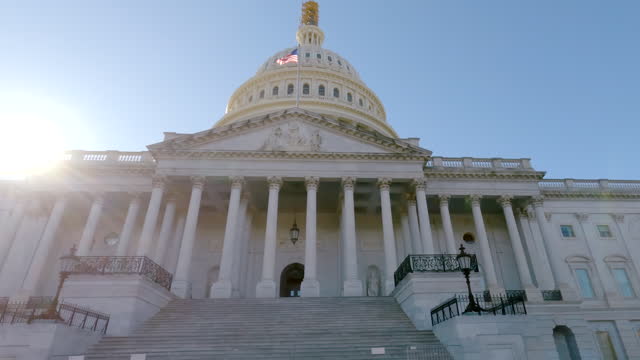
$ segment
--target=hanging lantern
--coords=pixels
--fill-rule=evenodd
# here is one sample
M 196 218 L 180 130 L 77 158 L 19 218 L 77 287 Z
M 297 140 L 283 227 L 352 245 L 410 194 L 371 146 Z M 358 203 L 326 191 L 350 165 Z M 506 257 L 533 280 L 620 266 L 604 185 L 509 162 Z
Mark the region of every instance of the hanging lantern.
M 298 227 L 296 223 L 296 219 L 294 214 L 294 221 L 292 226 L 290 230 L 290 241 L 295 245 L 299 238 L 300 229 Z

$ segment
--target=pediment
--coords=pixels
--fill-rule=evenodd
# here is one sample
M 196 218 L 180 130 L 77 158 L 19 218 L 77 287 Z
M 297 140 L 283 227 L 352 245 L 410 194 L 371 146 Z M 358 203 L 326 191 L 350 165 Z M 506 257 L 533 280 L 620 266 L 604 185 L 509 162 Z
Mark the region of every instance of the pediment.
M 194 134 L 181 135 L 160 143 L 148 146 L 152 152 L 232 152 L 341 154 L 401 154 L 422 157 L 428 157 L 431 152 L 397 139 L 393 139 L 373 132 L 365 131 L 333 119 L 300 109 L 292 109 Z

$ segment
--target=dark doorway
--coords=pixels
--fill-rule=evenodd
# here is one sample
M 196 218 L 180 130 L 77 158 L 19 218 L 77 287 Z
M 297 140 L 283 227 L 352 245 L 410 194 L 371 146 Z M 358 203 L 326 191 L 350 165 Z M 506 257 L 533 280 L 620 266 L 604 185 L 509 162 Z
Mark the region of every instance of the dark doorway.
M 300 297 L 300 292 L 301 284 L 303 280 L 304 276 L 304 265 L 297 263 L 292 263 L 284 268 L 281 274 L 280 285 L 280 297 Z

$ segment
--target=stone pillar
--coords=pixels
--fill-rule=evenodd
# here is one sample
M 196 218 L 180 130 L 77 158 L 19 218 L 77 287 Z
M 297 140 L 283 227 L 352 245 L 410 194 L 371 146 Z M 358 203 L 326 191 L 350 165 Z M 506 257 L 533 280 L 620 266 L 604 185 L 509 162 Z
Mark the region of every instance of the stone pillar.
M 564 301 L 576 301 L 579 299 L 577 291 L 569 285 L 572 281 L 570 272 L 567 265 L 562 258 L 553 253 L 553 243 L 558 240 L 554 235 L 548 225 L 544 211 L 544 198 L 540 196 L 533 199 L 533 204 L 537 222 L 542 233 L 544 247 L 554 277 L 556 288 L 560 290 Z
M 176 223 L 175 229 L 172 235 L 172 241 L 174 245 L 172 247 L 173 252 L 169 254 L 168 258 L 163 265 L 170 273 L 175 274 L 177 266 L 179 255 L 181 247 L 182 239 L 185 227 L 186 219 L 186 215 L 180 215 Z
M 499 286 L 496 274 L 492 255 L 487 236 L 483 218 L 480 205 L 481 196 L 477 195 L 472 195 L 471 200 L 473 217 L 481 254 L 481 263 L 485 276 L 487 290 L 495 294 L 502 294 L 505 290 Z
M 402 214 L 401 219 L 401 224 L 403 241 L 405 252 L 402 257 L 403 259 L 407 256 L 416 253 L 412 248 L 412 239 L 411 232 L 409 224 L 409 219 L 407 214 Z
M 3 226 L 0 230 L 0 268 L 1 270 L 13 244 L 16 233 L 24 216 L 27 203 L 27 199 L 21 198 L 16 201 L 15 207 L 11 213 L 6 216 Z
M 452 224 L 449 211 L 449 203 L 450 195 L 439 195 L 440 205 L 440 209 L 443 227 L 445 235 L 446 245 L 448 255 L 449 254 L 457 254 L 458 252 L 454 236 Z
M 280 177 L 272 176 L 267 179 L 269 184 L 269 191 L 267 215 L 265 234 L 262 273 L 261 281 L 257 284 L 256 291 L 256 297 L 276 297 L 276 284 L 274 279 L 276 250 L 277 245 L 276 240 L 277 231 L 278 203 L 279 191 L 283 181 Z
M 37 248 L 33 257 L 28 271 L 18 295 L 21 298 L 26 298 L 33 295 L 38 285 L 48 257 L 50 256 L 56 235 L 63 216 L 67 201 L 65 193 L 57 196 L 52 210 Z
M 356 177 L 343 177 L 342 181 L 344 197 L 344 212 L 345 242 L 344 246 L 345 254 L 345 277 L 343 285 L 343 296 L 363 296 L 363 286 L 362 282 L 358 277 L 357 249 L 356 240 L 355 218 L 354 199 L 354 188 L 356 181 Z
M 417 212 L 416 206 L 416 202 L 415 197 L 411 196 L 407 201 L 408 205 L 408 216 L 412 246 L 413 254 L 424 254 L 421 238 Z
M 163 219 L 157 245 L 155 250 L 154 261 L 161 266 L 163 264 L 167 249 L 169 244 L 169 240 L 172 234 L 173 225 L 175 216 L 177 198 L 174 193 L 170 193 L 167 197 Z
M 420 228 L 420 232 L 421 236 L 423 253 L 428 254 L 433 254 L 435 253 L 430 222 L 426 198 L 426 183 L 424 179 L 418 178 L 419 179 L 414 179 L 413 184 L 415 186 L 416 198 Z
M 240 197 L 244 180 L 244 178 L 235 176 L 230 178 L 231 182 L 231 189 L 223 244 L 218 281 L 212 284 L 210 291 L 211 298 L 230 298 L 232 294 L 233 288 L 231 281 L 233 268 L 234 248 L 236 245 L 237 235 L 238 213 L 240 202 Z
M 544 290 L 555 289 L 556 287 L 554 278 L 544 246 L 542 232 L 536 221 L 535 211 L 532 205 L 530 205 L 523 212 L 523 226 L 527 226 L 530 231 L 533 251 L 535 251 L 535 255 L 530 255 L 535 259 L 537 259 L 537 265 L 534 265 L 534 270 L 538 284 L 538 288 Z M 531 248 L 529 251 L 532 252 Z
M 82 233 L 78 247 L 77 254 L 79 256 L 88 256 L 92 247 L 97 227 L 98 226 L 104 203 L 104 193 L 98 193 L 94 195 L 94 199 Z
M 384 287 L 385 295 L 389 295 L 393 290 L 395 286 L 394 281 L 394 273 L 397 267 L 395 242 L 392 216 L 390 194 L 390 189 L 391 179 L 387 178 L 378 178 L 378 184 L 380 191 L 381 207 L 381 211 L 383 230 L 383 240 L 385 259 L 385 272 Z
M 116 251 L 116 256 L 126 256 L 129 246 L 133 231 L 136 221 L 140 207 L 141 195 L 140 193 L 132 193 L 130 202 L 124 224 L 120 235 L 120 239 Z
M 246 256 L 245 244 L 246 236 L 246 228 L 248 225 L 248 211 L 249 193 L 246 191 L 242 191 L 238 213 L 238 219 L 235 243 L 234 248 L 233 261 L 231 281 L 232 285 L 232 297 L 236 298 L 240 296 L 240 292 L 242 269 L 241 265 L 244 257 Z
M 317 216 L 316 212 L 317 192 L 319 181 L 319 177 L 307 177 L 305 181 L 307 193 L 305 251 L 305 258 L 304 279 L 301 285 L 301 296 L 306 297 L 317 297 L 320 293 L 320 286 L 317 277 L 317 249 L 316 228 Z
M 165 178 L 158 176 L 154 176 L 152 183 L 152 191 L 140 238 L 137 251 L 137 256 L 150 256 L 153 238 L 156 229 L 157 221 L 162 199 L 165 183 Z
M 528 301 L 542 301 L 542 294 L 534 285 L 531 276 L 527 259 L 518 230 L 511 202 L 512 198 L 513 197 L 506 195 L 499 197 L 498 201 L 503 210 L 511 243 L 515 257 L 517 268 L 522 285 L 527 294 Z
M 191 294 L 190 271 L 196 232 L 201 199 L 205 181 L 204 177 L 197 176 L 191 178 L 192 182 L 192 191 L 184 227 L 177 265 L 175 274 L 171 289 L 174 294 L 183 298 L 190 298 Z

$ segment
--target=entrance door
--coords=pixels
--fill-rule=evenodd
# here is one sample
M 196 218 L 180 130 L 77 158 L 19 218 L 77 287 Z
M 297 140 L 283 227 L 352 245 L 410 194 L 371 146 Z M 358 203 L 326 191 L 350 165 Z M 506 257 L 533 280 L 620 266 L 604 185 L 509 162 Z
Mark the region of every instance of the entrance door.
M 304 276 L 304 265 L 297 263 L 292 263 L 283 269 L 281 274 L 280 285 L 280 297 L 300 297 L 300 292 L 301 284 L 303 280 Z

